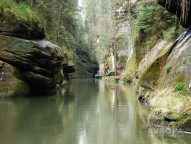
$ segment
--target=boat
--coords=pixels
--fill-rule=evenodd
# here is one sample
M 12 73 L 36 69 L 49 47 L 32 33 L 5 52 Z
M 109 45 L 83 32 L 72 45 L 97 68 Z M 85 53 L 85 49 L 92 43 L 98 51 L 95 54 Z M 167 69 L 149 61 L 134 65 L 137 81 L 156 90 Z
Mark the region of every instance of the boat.
M 97 74 L 95 75 L 95 79 L 101 79 L 103 77 L 101 75 Z

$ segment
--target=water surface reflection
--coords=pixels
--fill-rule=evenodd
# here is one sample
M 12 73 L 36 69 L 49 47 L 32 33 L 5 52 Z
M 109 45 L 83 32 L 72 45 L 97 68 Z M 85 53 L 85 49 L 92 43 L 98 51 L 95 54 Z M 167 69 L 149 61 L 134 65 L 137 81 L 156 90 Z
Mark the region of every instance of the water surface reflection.
M 190 135 L 179 135 L 168 133 L 164 133 L 147 125 L 147 110 L 137 102 L 133 87 L 129 85 L 125 85 L 117 84 L 112 81 L 97 80 L 91 79 L 77 79 L 72 81 L 71 85 L 67 89 L 63 89 L 62 92 L 58 92 L 57 96 L 15 99 L 11 101 L 0 101 L 0 143 L 5 144 L 128 144 L 166 144 L 170 143 L 177 144 L 187 144 L 191 139 Z

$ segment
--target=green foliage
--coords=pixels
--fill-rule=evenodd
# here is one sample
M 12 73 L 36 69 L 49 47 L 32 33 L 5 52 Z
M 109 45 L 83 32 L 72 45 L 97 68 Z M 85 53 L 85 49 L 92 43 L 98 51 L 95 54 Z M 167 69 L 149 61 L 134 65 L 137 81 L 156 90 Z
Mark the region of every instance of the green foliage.
M 137 65 L 135 57 L 135 52 L 128 61 L 125 68 L 125 72 L 122 78 L 120 79 L 127 79 L 132 80 L 134 76 L 134 71 L 136 70 L 137 66 Z
M 182 91 L 183 90 L 185 86 L 183 82 L 179 82 L 178 84 L 177 82 L 176 89 L 178 91 Z
M 11 15 L 15 15 L 15 16 L 18 20 L 31 21 L 35 21 L 40 23 L 41 21 L 41 24 L 44 24 L 44 22 L 41 18 L 41 17 L 37 11 L 35 11 L 31 10 L 31 9 L 25 2 L 21 3 L 19 3 L 19 4 L 12 0 L 0 0 L 0 9 L 3 16 L 6 17 Z
M 114 41 L 115 33 L 115 26 L 113 16 L 114 8 L 113 10 L 112 5 L 115 5 L 116 1 L 106 0 L 86 0 L 84 1 L 85 5 L 86 16 L 85 19 L 85 30 L 84 37 L 89 45 L 88 46 L 91 52 L 93 52 L 96 56 L 96 58 L 99 63 L 103 63 L 105 61 L 105 57 L 110 53 L 110 50 Z
M 60 28 L 60 35 L 63 36 L 63 39 L 62 39 L 67 47 L 70 48 L 78 46 L 77 45 L 77 40 L 71 32 L 69 32 L 65 26 L 61 25 Z
M 127 61 L 127 56 L 126 55 L 122 55 L 120 56 L 118 61 L 121 63 L 126 63 Z
M 185 113 L 183 114 L 182 115 L 179 120 L 177 124 L 178 126 L 183 128 L 184 129 L 188 128 L 191 122 L 191 116 Z
M 150 36 L 154 34 L 159 33 L 159 35 L 161 31 L 166 30 L 166 28 L 170 27 L 175 24 L 176 20 L 176 17 L 154 2 L 144 2 L 140 4 L 138 10 L 139 8 L 139 10 L 136 22 L 137 30 L 139 34 L 143 33 L 147 34 L 144 36 Z
M 21 83 L 18 83 L 16 87 L 14 92 L 14 96 L 20 96 L 27 95 L 29 92 L 29 88 L 27 84 L 23 82 L 19 82 Z
M 166 69 L 167 73 L 169 73 L 171 71 L 172 67 L 173 66 L 167 66 Z
M 160 39 L 169 38 L 176 38 L 177 20 L 176 16 L 175 16 L 171 14 L 162 7 L 155 2 L 153 1 L 148 1 L 144 2 L 144 1 L 139 3 L 138 8 L 137 7 L 138 11 L 137 17 L 135 21 L 135 38 L 136 36 L 135 42 L 135 46 L 137 55 L 136 58 L 138 62 L 140 62 L 146 53 L 151 50 L 151 49 Z

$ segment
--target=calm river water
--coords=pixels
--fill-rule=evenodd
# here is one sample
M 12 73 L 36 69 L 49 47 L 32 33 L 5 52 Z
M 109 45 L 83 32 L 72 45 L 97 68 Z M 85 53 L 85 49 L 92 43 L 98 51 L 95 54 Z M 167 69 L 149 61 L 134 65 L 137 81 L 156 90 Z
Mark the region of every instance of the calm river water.
M 147 123 L 147 111 L 145 107 L 140 105 L 136 98 L 134 89 L 130 85 L 124 84 L 117 84 L 111 81 L 88 79 L 74 79 L 68 88 L 64 89 L 55 96 L 44 97 L 22 98 L 11 100 L 0 100 L 0 144 L 169 144 L 190 144 L 191 140 L 191 135 L 187 135 L 177 134 L 160 129 L 150 127 Z

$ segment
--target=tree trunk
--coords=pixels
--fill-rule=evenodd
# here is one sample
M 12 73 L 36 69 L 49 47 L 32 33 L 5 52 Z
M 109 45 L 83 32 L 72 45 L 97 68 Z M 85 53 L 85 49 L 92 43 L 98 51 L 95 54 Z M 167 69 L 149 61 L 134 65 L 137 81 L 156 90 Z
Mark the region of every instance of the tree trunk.
M 31 1 L 30 5 L 32 9 L 33 8 L 35 7 L 35 0 L 31 0 L 30 3 Z
M 56 41 L 58 42 L 60 34 L 60 27 L 62 20 L 62 14 L 64 10 L 64 6 L 61 5 L 59 8 L 57 21 L 58 25 L 57 24 L 56 35 Z
M 184 28 L 187 28 L 191 26 L 191 19 L 190 21 L 191 13 L 191 0 L 184 0 L 186 1 L 182 0 L 157 0 L 159 5 L 163 6 L 165 8 L 170 12 L 176 15 L 177 15 L 178 18 L 181 24 Z

